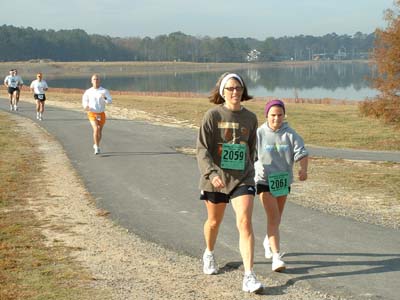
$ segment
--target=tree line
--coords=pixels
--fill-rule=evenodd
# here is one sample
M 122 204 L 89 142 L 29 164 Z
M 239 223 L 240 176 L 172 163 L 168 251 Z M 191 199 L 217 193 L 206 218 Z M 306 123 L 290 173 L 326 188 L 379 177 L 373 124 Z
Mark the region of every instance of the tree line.
M 297 60 L 365 59 L 374 46 L 375 33 L 367 34 L 357 32 L 352 36 L 333 33 L 318 37 L 307 35 L 301 35 L 293 37 L 267 38 L 263 41 L 252 38 L 206 37 L 196 37 L 179 32 L 175 32 L 167 35 L 160 35 L 153 38 L 147 37 L 142 38 L 136 37 L 121 38 L 87 33 L 82 29 L 64 30 L 43 30 L 3 25 L 0 28 L 0 61 L 20 61 L 36 59 L 47 59 L 57 61 L 175 61 L 198 62 L 242 62 L 251 61 L 256 62 Z

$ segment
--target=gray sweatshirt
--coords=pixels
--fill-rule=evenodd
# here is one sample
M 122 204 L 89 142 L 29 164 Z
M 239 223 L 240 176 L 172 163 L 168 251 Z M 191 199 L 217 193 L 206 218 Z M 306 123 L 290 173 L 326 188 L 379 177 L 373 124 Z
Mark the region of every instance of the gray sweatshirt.
M 228 194 L 235 188 L 240 185 L 254 185 L 254 162 L 256 142 L 256 133 L 258 124 L 256 115 L 243 107 L 240 111 L 232 111 L 228 109 L 223 105 L 219 105 L 207 111 L 203 119 L 199 132 L 196 149 L 196 154 L 200 175 L 199 189 L 210 192 L 219 192 Z M 222 146 L 224 143 L 233 144 L 241 144 L 246 146 L 245 169 L 243 170 L 221 169 L 221 156 Z M 215 189 L 211 182 L 212 178 L 218 175 L 220 176 L 226 187 L 220 190 Z
M 293 181 L 293 164 L 309 154 L 305 148 L 304 142 L 300 135 L 285 122 L 278 131 L 274 131 L 269 127 L 266 121 L 257 131 L 257 160 L 255 163 L 255 169 L 256 173 L 255 178 L 256 184 L 268 185 L 268 174 L 279 172 L 289 172 L 289 186 Z

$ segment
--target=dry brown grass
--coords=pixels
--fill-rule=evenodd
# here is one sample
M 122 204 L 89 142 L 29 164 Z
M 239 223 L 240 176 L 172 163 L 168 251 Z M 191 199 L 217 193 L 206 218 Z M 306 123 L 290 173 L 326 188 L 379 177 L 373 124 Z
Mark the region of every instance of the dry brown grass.
M 352 161 L 339 159 L 317 158 L 311 158 L 309 166 L 309 179 L 305 182 L 296 182 L 291 195 L 290 200 L 304 206 L 323 211 L 331 214 L 349 217 L 361 222 L 370 223 L 387 227 L 400 229 L 400 187 L 398 183 L 400 182 L 400 164 L 381 162 Z M 296 174 L 298 166 L 296 166 Z
M 44 238 L 41 233 L 41 229 L 47 225 L 37 220 L 27 204 L 28 199 L 35 199 L 35 196 L 45 183 L 45 178 L 41 178 L 41 169 L 40 162 L 42 158 L 32 143 L 29 136 L 21 133 L 13 119 L 7 114 L 0 112 L 0 150 L 2 154 L 0 158 L 0 300 L 35 299 L 92 299 L 93 292 L 88 288 L 91 280 L 87 272 L 73 262 L 69 255 L 69 250 L 61 245 L 50 248 L 46 247 Z

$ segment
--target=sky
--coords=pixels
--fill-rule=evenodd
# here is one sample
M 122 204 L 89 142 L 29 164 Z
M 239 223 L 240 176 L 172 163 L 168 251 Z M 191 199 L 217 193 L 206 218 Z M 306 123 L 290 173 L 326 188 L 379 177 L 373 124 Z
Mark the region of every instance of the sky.
M 345 34 L 352 35 L 357 32 L 372 33 L 377 28 L 386 28 L 386 23 L 383 17 L 384 9 L 393 8 L 393 0 L 253 0 L 245 1 L 231 0 L 227 1 L 223 0 L 114 0 L 41 0 L 37 1 L 27 0 L 0 0 L 0 25 L 12 25 L 18 27 L 31 27 L 35 29 L 82 29 L 89 34 L 99 34 L 114 37 L 154 37 L 179 31 L 197 37 L 247 37 L 263 40 L 269 37 L 276 37 L 306 35 L 321 36 L 334 32 L 340 35 Z

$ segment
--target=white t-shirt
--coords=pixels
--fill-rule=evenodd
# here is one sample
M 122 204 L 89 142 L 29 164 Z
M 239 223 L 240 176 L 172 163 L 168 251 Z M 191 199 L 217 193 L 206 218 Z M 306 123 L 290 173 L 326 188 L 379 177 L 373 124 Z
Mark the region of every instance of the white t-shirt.
M 112 103 L 112 98 L 108 90 L 103 88 L 104 87 L 98 87 L 100 88 L 96 89 L 93 87 L 85 91 L 82 98 L 82 104 L 83 108 L 89 107 L 89 111 L 93 112 L 98 113 L 104 112 L 106 103 L 108 104 Z
M 30 88 L 33 89 L 34 94 L 44 94 L 46 89 L 48 89 L 48 86 L 45 80 L 42 80 L 40 81 L 36 79 L 37 80 L 33 80 L 30 85 Z
M 5 77 L 4 82 L 8 87 L 17 88 L 18 86 L 23 84 L 22 80 L 19 76 L 15 76 L 9 75 Z

